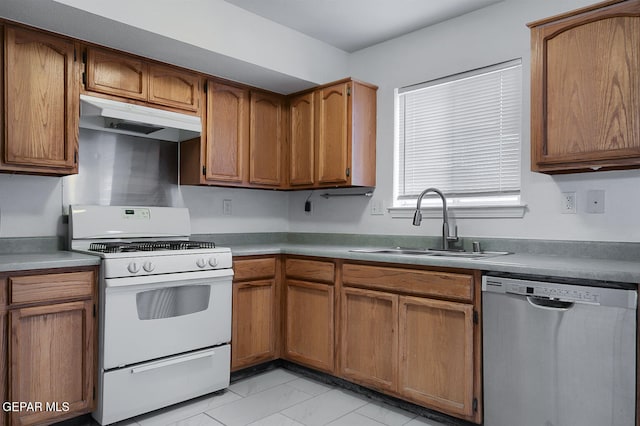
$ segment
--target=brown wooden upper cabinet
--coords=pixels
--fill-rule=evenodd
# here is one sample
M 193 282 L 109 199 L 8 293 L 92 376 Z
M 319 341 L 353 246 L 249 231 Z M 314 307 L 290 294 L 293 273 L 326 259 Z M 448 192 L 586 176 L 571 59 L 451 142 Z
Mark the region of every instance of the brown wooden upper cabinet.
M 283 172 L 284 130 L 284 97 L 260 91 L 251 91 L 247 88 L 210 80 L 207 83 L 206 97 L 206 111 L 203 115 L 203 128 L 206 129 L 201 138 L 181 143 L 181 183 L 188 184 L 230 186 L 265 188 L 280 188 L 284 186 Z
M 64 175 L 77 173 L 78 120 L 79 114 L 79 67 L 76 61 L 76 44 L 68 39 L 18 27 L 8 25 L 4 27 L 2 64 L 0 68 L 4 74 L 4 84 L 2 88 L 4 115 L 0 134 L 1 142 L 0 171 L 50 175 Z
M 86 56 L 86 90 L 99 93 L 141 101 L 196 113 L 200 110 L 200 94 L 201 90 L 200 75 L 166 65 L 149 62 L 137 57 L 131 56 L 117 52 L 88 46 Z
M 250 114 L 250 160 L 249 164 L 250 170 L 250 184 L 255 185 L 279 187 L 283 185 L 282 173 L 284 142 L 283 134 L 284 106 L 284 97 L 257 91 L 251 91 Z
M 315 156 L 314 147 L 315 129 L 314 120 L 315 98 L 315 92 L 304 93 L 304 94 L 292 97 L 289 104 L 290 118 L 290 151 L 289 182 L 291 186 L 309 185 L 313 185 L 315 181 L 315 175 L 314 160 Z
M 228 186 L 239 186 L 248 180 L 248 171 L 245 163 L 248 155 L 249 131 L 249 90 L 208 80 L 206 94 L 206 108 L 202 115 L 203 119 L 203 131 L 201 138 L 181 143 L 181 182 L 188 184 L 216 184 Z
M 640 54 L 640 0 L 606 2 L 530 24 L 532 41 L 531 86 L 531 130 L 532 170 L 547 173 L 560 173 L 640 167 Z
M 290 102 L 290 154 L 289 183 L 292 188 L 311 187 L 375 186 L 376 140 L 376 86 L 349 79 L 345 79 L 313 90 L 292 96 Z

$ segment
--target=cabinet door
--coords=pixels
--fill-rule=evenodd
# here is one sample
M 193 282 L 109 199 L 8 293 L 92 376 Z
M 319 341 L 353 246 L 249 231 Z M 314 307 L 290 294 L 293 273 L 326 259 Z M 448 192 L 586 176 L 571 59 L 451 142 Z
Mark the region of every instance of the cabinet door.
M 87 49 L 87 60 L 86 69 L 87 75 L 86 86 L 87 90 L 139 100 L 146 101 L 148 94 L 148 72 L 146 63 L 140 59 L 109 51 L 92 48 Z
M 330 285 L 293 280 L 286 280 L 286 328 L 285 355 L 291 360 L 328 372 L 333 372 L 334 368 L 334 287 Z
M 397 329 L 398 321 L 398 295 L 374 291 L 351 288 L 343 288 L 341 296 L 341 319 L 340 323 L 341 345 L 340 352 L 341 360 L 340 367 L 342 376 L 353 381 L 371 385 L 378 389 L 395 391 L 397 387 L 398 341 Z
M 214 181 L 233 182 L 241 183 L 245 178 L 245 163 L 247 156 L 249 132 L 249 91 L 231 86 L 209 82 L 207 90 L 206 139 L 206 179 Z
M 454 415 L 472 416 L 473 412 L 473 306 L 468 304 L 405 296 L 401 296 L 399 302 L 399 345 L 400 349 L 399 378 L 399 393 L 417 403 Z
M 282 145 L 283 99 L 277 96 L 259 92 L 251 92 L 250 133 L 250 183 L 259 185 L 280 186 L 282 182 L 281 176 L 282 160 Z
M 548 172 L 586 171 L 603 167 L 640 166 L 640 76 L 637 71 L 640 67 L 640 4 L 636 2 L 622 2 L 613 6 L 591 11 L 561 20 L 532 27 L 532 170 Z
M 350 83 L 342 83 L 324 88 L 318 91 L 317 126 L 317 134 L 318 184 L 346 184 L 350 173 L 349 166 L 350 143 L 348 130 L 351 126 L 349 106 L 349 97 Z
M 11 170 L 39 171 L 44 174 L 67 174 L 77 172 L 76 158 L 78 139 L 79 95 L 78 69 L 74 59 L 75 46 L 73 42 L 33 31 L 7 26 L 5 36 L 5 132 L 3 168 Z
M 167 106 L 196 112 L 199 110 L 200 94 L 200 77 L 196 74 L 178 70 L 170 67 L 154 64 L 149 65 L 149 102 Z
M 0 402 L 8 401 L 8 392 L 7 385 L 8 381 L 7 372 L 8 363 L 7 350 L 7 298 L 7 280 L 3 278 L 0 278 Z M 0 425 L 6 425 L 7 412 L 3 409 L 0 409 Z
M 58 419 L 89 412 L 93 409 L 94 363 L 94 319 L 92 315 L 93 302 L 88 300 L 43 306 L 22 308 L 10 311 L 11 347 L 11 358 L 10 381 L 12 401 L 42 402 L 44 410 L 35 412 L 25 411 L 11 413 L 13 425 L 26 425 L 45 422 L 50 423 Z M 53 411 L 44 409 L 45 403 L 56 404 Z
M 306 185 L 313 185 L 314 181 L 314 116 L 314 106 L 315 92 L 305 94 L 290 99 L 290 178 L 289 182 L 291 186 Z
M 271 279 L 233 284 L 232 356 L 231 367 L 233 371 L 238 369 L 276 358 L 277 326 L 276 321 L 277 315 L 275 310 L 278 305 L 275 280 Z

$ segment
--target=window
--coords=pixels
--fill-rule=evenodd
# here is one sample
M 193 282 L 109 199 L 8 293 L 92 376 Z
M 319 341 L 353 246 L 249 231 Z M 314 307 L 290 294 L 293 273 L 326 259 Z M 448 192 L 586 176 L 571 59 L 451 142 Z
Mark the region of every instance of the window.
M 429 186 L 443 190 L 451 207 L 461 206 L 520 205 L 520 175 L 522 83 L 521 59 L 488 67 L 428 82 L 399 89 L 396 95 L 396 145 L 394 191 L 394 207 L 414 206 L 418 195 Z M 430 202 L 425 198 L 423 205 L 428 206 Z M 432 201 L 440 206 L 439 200 Z

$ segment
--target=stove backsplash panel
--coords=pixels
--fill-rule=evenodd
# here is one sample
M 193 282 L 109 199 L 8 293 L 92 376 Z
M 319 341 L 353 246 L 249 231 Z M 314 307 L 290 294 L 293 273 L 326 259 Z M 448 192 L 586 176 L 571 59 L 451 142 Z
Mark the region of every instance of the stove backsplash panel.
M 140 206 L 184 207 L 178 183 L 178 154 L 179 144 L 175 143 L 85 129 L 81 128 L 79 136 L 79 174 L 63 177 L 63 209 L 66 210 L 70 204 L 124 205 Z

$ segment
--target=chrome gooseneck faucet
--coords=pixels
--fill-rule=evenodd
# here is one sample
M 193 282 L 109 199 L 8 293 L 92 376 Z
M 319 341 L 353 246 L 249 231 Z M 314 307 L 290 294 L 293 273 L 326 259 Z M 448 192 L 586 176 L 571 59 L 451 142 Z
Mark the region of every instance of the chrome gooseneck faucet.
M 443 193 L 438 188 L 427 188 L 418 196 L 416 210 L 414 214 L 413 223 L 414 226 L 420 226 L 422 221 L 421 206 L 422 199 L 427 193 L 432 192 L 436 193 L 441 198 L 443 207 L 443 217 L 442 240 L 442 250 L 449 250 L 449 242 L 454 242 L 458 240 L 457 233 L 457 225 L 454 229 L 453 235 L 450 234 L 448 219 L 447 206 L 446 199 Z

